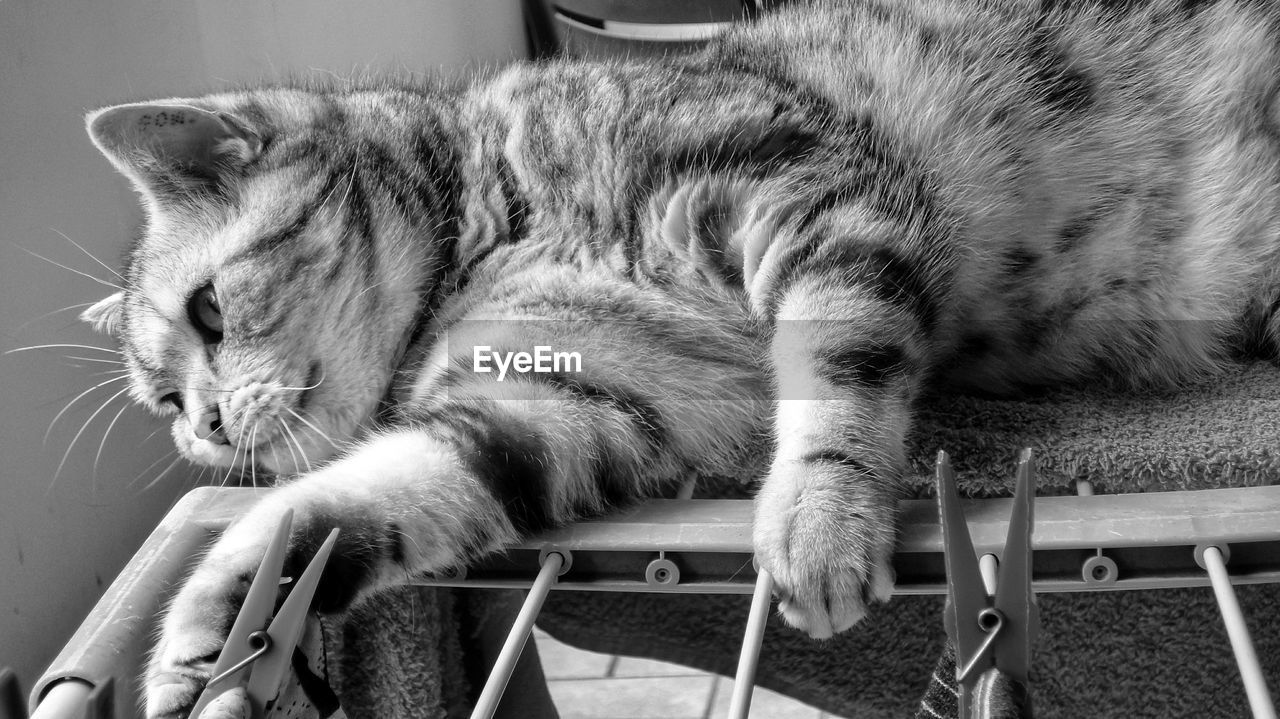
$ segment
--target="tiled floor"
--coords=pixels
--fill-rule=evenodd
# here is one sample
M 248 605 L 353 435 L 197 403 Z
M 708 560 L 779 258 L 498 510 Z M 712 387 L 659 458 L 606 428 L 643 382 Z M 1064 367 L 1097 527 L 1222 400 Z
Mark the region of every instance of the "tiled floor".
M 561 643 L 539 630 L 535 634 L 538 650 L 552 695 L 562 719 L 721 719 L 727 715 L 733 684 L 732 680 L 679 665 L 644 659 L 604 655 L 580 650 Z M 836 719 L 832 715 L 768 690 L 755 688 L 750 715 L 767 719 Z

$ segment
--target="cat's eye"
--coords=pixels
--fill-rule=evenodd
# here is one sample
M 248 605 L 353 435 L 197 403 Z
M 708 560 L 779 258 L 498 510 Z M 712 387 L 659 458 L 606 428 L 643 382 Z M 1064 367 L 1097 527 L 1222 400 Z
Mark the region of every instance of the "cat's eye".
M 220 306 L 214 286 L 210 284 L 206 284 L 194 293 L 188 302 L 187 310 L 189 321 L 201 336 L 206 344 L 217 344 L 222 340 L 223 332 L 223 320 Z
M 160 404 L 170 407 L 180 412 L 184 410 L 184 406 L 181 394 L 177 392 L 171 392 L 164 395 L 160 398 Z

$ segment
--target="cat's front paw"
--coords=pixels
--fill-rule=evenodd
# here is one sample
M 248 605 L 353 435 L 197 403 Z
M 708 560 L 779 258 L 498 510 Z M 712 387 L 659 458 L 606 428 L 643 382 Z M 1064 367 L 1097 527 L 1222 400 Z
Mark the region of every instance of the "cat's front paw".
M 781 613 L 788 624 L 816 638 L 826 638 L 851 627 L 865 616 L 872 601 L 887 601 L 895 585 L 891 561 L 894 546 L 896 503 L 891 493 L 875 485 L 872 477 L 852 475 L 846 467 L 834 462 L 777 461 L 757 497 L 753 539 L 758 563 L 772 573 Z
M 340 511 L 329 502 L 307 498 L 301 492 L 277 493 L 259 504 L 225 531 L 171 602 L 162 623 L 159 642 L 152 654 L 145 679 L 146 715 L 149 719 L 175 719 L 188 716 L 208 681 L 271 540 L 288 510 L 293 512 L 282 576 L 297 579 L 335 526 L 341 531 L 323 572 L 311 606 L 325 613 L 342 611 L 374 584 L 375 575 L 393 549 L 390 543 L 397 534 L 394 526 L 388 527 L 361 512 L 356 504 L 345 504 Z M 233 710 L 216 716 L 235 716 Z M 280 591 L 287 592 L 290 585 L 286 583 Z
M 248 588 L 248 580 L 240 581 L 226 573 L 220 577 L 205 561 L 170 604 L 163 622 L 159 640 L 152 653 L 144 679 L 145 715 L 148 719 L 178 719 L 188 716 L 211 677 L 212 670 Z

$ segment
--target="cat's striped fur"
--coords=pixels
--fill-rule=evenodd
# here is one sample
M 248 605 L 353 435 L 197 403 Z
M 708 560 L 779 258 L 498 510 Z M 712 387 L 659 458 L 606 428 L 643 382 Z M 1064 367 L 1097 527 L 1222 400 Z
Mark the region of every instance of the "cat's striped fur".
M 1172 0 L 1120 11 L 1091 4 L 853 0 L 833 8 L 790 9 L 731 32 L 702 55 L 662 63 L 518 65 L 465 87 L 271 88 L 112 107 L 89 116 L 93 140 L 140 189 L 150 220 L 128 266 L 126 290 L 86 314 L 121 337 L 140 402 L 175 412 L 175 441 L 195 461 L 300 474 L 231 528 L 191 577 L 169 611 L 147 681 L 151 716 L 177 716 L 192 702 L 278 514 L 295 508 L 301 557 L 334 524 L 344 536 L 322 597 L 330 609 L 412 573 L 453 567 L 528 532 L 610 509 L 694 473 L 765 475 L 757 501 L 756 554 L 780 581 L 786 618 L 818 637 L 846 628 L 890 591 L 895 495 L 912 400 L 937 383 L 995 392 L 1064 381 L 1171 382 L 1212 371 L 1237 350 L 1275 350 L 1280 279 L 1280 138 L 1277 13 L 1262 1 L 1228 0 L 1194 10 Z M 509 351 L 541 345 L 582 353 L 581 372 L 476 373 L 473 346 Z

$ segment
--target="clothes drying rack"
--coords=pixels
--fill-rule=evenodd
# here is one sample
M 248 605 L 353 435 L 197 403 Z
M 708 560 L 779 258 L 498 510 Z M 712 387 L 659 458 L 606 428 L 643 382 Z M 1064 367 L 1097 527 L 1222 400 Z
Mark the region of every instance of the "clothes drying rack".
M 1087 482 L 1079 483 L 1077 496 L 1036 497 L 1031 574 L 1035 593 L 1110 591 L 1209 586 L 1214 590 L 1255 719 L 1275 719 L 1274 707 L 1232 585 L 1280 582 L 1280 486 L 1095 496 Z M 414 583 L 436 586 L 527 589 L 527 596 L 471 717 L 491 717 L 548 593 L 555 588 L 596 591 L 752 595 L 729 716 L 738 719 L 748 714 L 755 670 L 771 600 L 772 578 L 752 565 L 751 501 L 691 499 L 692 481 L 673 499 L 654 499 L 600 520 L 584 521 L 534 537 L 457 574 L 422 578 Z M 191 560 L 267 489 L 201 488 L 190 492 L 169 512 L 109 588 L 30 693 L 31 719 L 101 719 L 130 716 L 137 701 L 130 694 L 166 590 L 177 584 Z M 935 500 L 902 501 L 894 594 L 947 594 L 942 532 Z M 986 570 L 999 565 L 1012 499 L 979 499 L 962 502 L 973 545 Z M 0 719 L 27 719 L 13 676 L 0 673 Z

